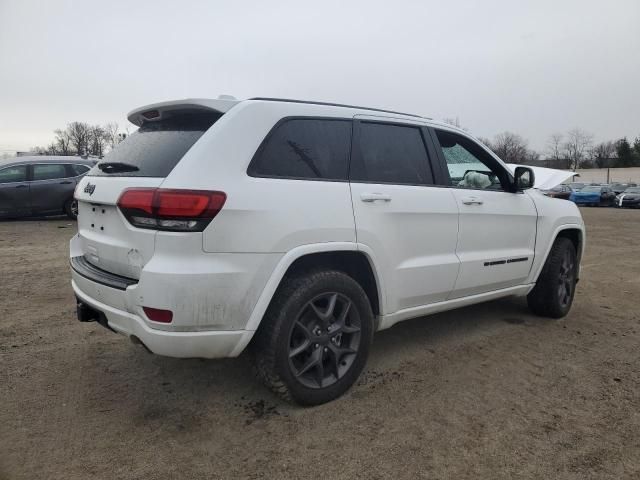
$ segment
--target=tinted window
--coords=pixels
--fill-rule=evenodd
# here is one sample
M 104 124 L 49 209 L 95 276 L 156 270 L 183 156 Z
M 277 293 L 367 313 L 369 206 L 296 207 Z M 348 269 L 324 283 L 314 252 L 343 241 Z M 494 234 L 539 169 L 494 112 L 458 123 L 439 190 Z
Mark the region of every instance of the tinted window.
M 451 132 L 440 130 L 436 130 L 437 137 L 439 142 L 447 165 L 451 183 L 450 185 L 463 188 L 500 190 L 509 183 L 509 175 L 491 155 L 476 143 L 461 135 Z
M 359 155 L 352 160 L 351 175 L 351 181 L 359 181 L 405 184 L 433 184 L 433 178 L 425 146 L 420 128 L 379 123 L 361 122 L 359 132 Z
M 91 168 L 85 165 L 72 164 L 70 167 L 72 171 L 75 176 L 81 175 L 87 172 L 87 171 Z
M 7 167 L 0 170 L 0 183 L 4 183 L 21 182 L 26 181 L 27 177 L 27 171 L 26 166 L 22 165 L 18 166 Z
M 146 122 L 136 132 L 129 136 L 108 154 L 104 158 L 100 163 L 91 169 L 90 175 L 161 177 L 166 177 L 177 164 L 184 155 L 204 133 L 222 115 L 215 113 L 185 113 L 162 120 Z M 111 170 L 112 174 L 103 171 L 98 167 L 104 163 L 122 163 L 133 168 Z
M 255 176 L 283 177 L 292 178 L 317 179 L 346 180 L 348 167 L 351 136 L 351 121 L 345 120 L 297 119 L 292 119 L 281 122 L 268 137 L 249 167 L 249 174 Z
M 40 164 L 33 166 L 33 180 L 45 180 L 63 178 L 67 177 L 66 170 L 64 164 Z

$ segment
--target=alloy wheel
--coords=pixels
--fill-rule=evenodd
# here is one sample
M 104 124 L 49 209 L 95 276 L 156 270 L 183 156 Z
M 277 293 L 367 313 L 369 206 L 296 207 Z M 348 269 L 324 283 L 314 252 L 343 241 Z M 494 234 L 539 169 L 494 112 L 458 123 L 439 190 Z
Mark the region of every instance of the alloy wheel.
M 575 265 L 570 251 L 566 250 L 561 261 L 558 288 L 558 295 L 560 303 L 564 308 L 570 303 L 575 285 Z
M 317 296 L 305 304 L 298 314 L 289 334 L 288 355 L 289 366 L 294 376 L 300 383 L 309 388 L 325 388 L 334 384 L 348 372 L 356 359 L 361 337 L 361 326 L 359 314 L 352 301 L 344 295 L 334 292 L 328 292 Z

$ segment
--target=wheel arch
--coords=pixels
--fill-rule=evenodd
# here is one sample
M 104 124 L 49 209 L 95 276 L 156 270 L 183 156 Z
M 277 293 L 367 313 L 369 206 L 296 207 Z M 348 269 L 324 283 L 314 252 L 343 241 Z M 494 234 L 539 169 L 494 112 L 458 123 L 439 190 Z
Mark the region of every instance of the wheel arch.
M 366 252 L 355 243 L 330 242 L 321 244 L 305 245 L 294 249 L 285 254 L 276 267 L 261 294 L 246 325 L 246 330 L 257 330 L 264 315 L 279 286 L 286 277 L 308 269 L 326 267 L 345 272 L 357 281 L 362 287 L 369 298 L 377 322 L 384 311 L 384 299 L 380 276 L 370 252 Z
M 553 234 L 544 254 L 543 260 L 538 266 L 533 277 L 532 276 L 533 283 L 537 282 L 539 277 L 551 251 L 551 249 L 556 240 L 561 237 L 569 239 L 573 244 L 576 250 L 578 265 L 580 265 L 585 244 L 584 226 L 577 224 L 567 224 L 557 227 Z M 578 269 L 578 277 L 579 279 L 580 269 Z

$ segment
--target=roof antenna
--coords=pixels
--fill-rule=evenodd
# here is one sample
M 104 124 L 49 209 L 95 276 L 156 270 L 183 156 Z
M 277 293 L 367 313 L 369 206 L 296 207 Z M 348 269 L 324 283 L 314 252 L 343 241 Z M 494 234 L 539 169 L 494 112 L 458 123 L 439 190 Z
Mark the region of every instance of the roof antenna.
M 235 97 L 231 95 L 222 94 L 218 96 L 219 101 L 220 100 L 237 100 L 236 97 Z

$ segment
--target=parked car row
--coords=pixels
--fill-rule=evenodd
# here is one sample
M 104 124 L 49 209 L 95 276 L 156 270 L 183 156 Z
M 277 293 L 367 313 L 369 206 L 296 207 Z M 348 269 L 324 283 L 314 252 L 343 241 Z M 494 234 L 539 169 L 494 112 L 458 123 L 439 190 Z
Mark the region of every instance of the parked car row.
M 579 205 L 592 206 L 640 207 L 640 188 L 634 183 L 617 183 L 605 184 L 573 182 L 572 183 L 559 185 L 544 192 L 547 196 L 561 199 L 570 200 Z
M 69 156 L 48 157 L 44 156 L 25 156 L 12 159 L 6 162 L 0 163 L 0 218 L 12 218 L 29 216 L 52 215 L 66 214 L 73 219 L 77 217 L 77 203 L 74 199 L 74 190 L 80 178 L 85 175 L 96 162 L 95 160 Z

